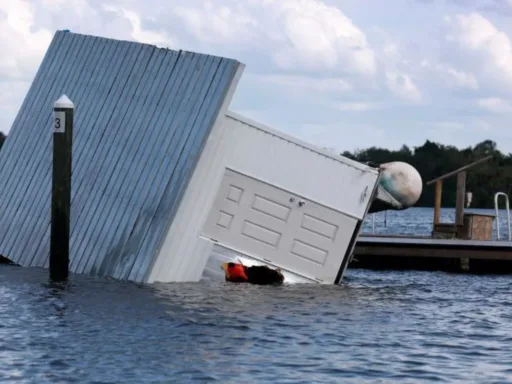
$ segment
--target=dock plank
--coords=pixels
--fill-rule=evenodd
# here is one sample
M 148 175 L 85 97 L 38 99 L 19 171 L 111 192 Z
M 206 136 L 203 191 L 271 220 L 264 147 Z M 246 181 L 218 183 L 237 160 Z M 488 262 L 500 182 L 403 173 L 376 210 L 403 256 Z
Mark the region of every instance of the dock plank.
M 381 236 L 369 236 L 365 235 L 360 237 L 356 245 L 351 263 L 349 264 L 349 268 L 381 269 L 394 270 L 433 270 L 440 271 L 503 274 L 503 273 L 512 274 L 512 242 L 492 240 L 488 241 L 452 239 L 440 239 L 413 237 Z

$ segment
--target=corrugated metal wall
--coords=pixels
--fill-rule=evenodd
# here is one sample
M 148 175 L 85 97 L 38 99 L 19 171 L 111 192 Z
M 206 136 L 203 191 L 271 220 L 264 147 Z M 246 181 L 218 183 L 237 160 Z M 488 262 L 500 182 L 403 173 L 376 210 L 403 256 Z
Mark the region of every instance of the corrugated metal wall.
M 214 127 L 189 184 L 187 192 L 177 213 L 176 217 L 160 248 L 160 253 L 155 262 L 155 266 L 150 273 L 149 282 L 159 281 L 163 282 L 178 281 L 198 281 L 201 277 L 202 273 L 213 247 L 212 243 L 199 237 L 204 220 L 215 198 L 218 185 L 221 179 L 226 160 L 234 149 L 235 142 L 231 138 L 229 130 L 224 118 L 218 120 Z M 183 254 L 187 254 L 186 258 L 179 257 Z
M 144 281 L 162 238 L 168 229 L 207 138 L 227 95 L 240 64 L 234 60 L 208 55 L 159 48 L 150 45 L 58 31 L 51 43 L 0 153 L 0 253 L 23 266 L 48 266 L 49 252 L 51 191 L 52 133 L 51 124 L 53 104 L 61 94 L 66 94 L 75 104 L 72 187 L 70 268 L 74 272 L 112 276 L 116 278 Z

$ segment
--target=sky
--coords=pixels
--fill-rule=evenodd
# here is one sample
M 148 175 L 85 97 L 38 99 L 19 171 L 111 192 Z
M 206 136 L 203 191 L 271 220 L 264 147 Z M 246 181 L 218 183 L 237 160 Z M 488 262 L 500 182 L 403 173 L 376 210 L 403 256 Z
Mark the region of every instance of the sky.
M 73 32 L 153 44 L 158 46 L 217 55 L 235 59 L 246 65 L 231 105 L 230 110 L 319 146 L 337 151 L 364 149 L 373 146 L 396 149 L 405 144 L 412 148 L 423 144 L 426 139 L 461 148 L 474 145 L 488 139 L 496 141 L 499 150 L 512 153 L 512 0 L 186 0 L 0 0 L 0 132 L 8 133 L 55 31 L 65 29 Z

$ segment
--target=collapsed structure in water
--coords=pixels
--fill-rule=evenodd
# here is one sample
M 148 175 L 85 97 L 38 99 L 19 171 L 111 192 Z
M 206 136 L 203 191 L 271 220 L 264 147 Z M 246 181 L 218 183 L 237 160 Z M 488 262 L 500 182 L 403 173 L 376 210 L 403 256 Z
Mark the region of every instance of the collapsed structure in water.
M 403 198 L 418 192 L 407 183 L 394 190 L 382 175 L 386 172 L 321 149 L 229 111 L 229 105 L 245 66 L 236 60 L 196 53 L 159 48 L 151 45 L 58 31 L 49 47 L 0 153 L 0 177 L 3 181 L 0 191 L 0 254 L 21 266 L 48 267 L 50 230 L 51 154 L 51 113 L 54 100 L 65 93 L 75 104 L 75 136 L 73 140 L 70 252 L 70 270 L 75 273 L 91 274 L 141 282 L 198 281 L 215 246 L 243 256 L 251 262 L 278 267 L 286 275 L 312 282 L 340 283 L 363 221 L 372 204 L 384 204 L 375 209 L 401 209 L 408 204 Z

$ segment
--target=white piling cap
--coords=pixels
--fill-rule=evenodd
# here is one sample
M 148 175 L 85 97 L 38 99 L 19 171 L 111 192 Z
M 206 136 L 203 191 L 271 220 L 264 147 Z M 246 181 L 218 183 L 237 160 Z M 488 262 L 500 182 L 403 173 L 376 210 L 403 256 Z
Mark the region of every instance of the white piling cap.
M 61 108 L 74 109 L 74 105 L 72 101 L 64 94 L 54 103 L 54 108 Z

